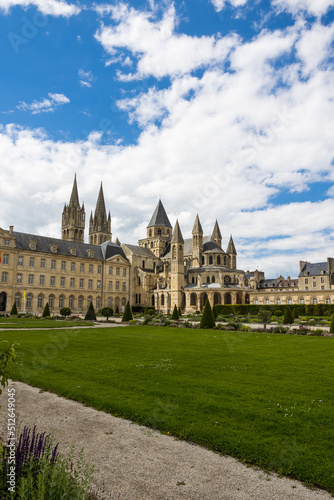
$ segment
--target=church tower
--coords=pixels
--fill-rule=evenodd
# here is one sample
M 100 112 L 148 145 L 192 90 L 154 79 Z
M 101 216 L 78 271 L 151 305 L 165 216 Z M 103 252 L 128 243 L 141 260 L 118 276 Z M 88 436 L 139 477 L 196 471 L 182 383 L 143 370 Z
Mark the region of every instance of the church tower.
M 158 258 L 163 254 L 171 240 L 172 231 L 172 227 L 163 205 L 160 199 L 155 210 L 147 227 L 147 238 L 139 240 L 139 246 L 149 248 Z
M 192 257 L 193 259 L 191 265 L 193 267 L 200 267 L 202 263 L 203 236 L 203 231 L 199 218 L 198 214 L 197 214 L 192 232 Z
M 110 210 L 108 216 L 107 215 L 103 191 L 102 181 L 97 201 L 94 217 L 91 212 L 89 227 L 89 244 L 100 245 L 106 241 L 110 241 L 112 237 L 111 230 L 111 221 Z
M 216 221 L 212 235 L 212 239 L 216 242 L 214 243 L 218 244 L 221 248 L 222 244 L 222 237 L 218 223 L 217 219 Z M 233 240 L 232 241 L 233 243 Z
M 232 236 L 231 234 L 228 246 L 226 252 L 229 255 L 230 259 L 230 268 L 232 269 L 236 269 L 237 265 L 237 253 L 233 240 Z
M 184 242 L 181 231 L 177 220 L 176 222 L 171 241 L 171 309 L 173 309 L 176 303 L 176 306 L 181 308 L 183 307 L 184 281 Z
M 65 204 L 62 216 L 62 239 L 64 240 L 82 243 L 84 242 L 85 219 L 85 215 L 84 204 L 80 208 L 79 200 L 76 177 L 75 175 L 70 201 L 68 205 Z

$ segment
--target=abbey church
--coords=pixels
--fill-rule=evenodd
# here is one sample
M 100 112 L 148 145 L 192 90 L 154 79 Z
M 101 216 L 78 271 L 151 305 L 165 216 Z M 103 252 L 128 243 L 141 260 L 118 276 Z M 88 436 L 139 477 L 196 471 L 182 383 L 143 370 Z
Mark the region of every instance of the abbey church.
M 173 228 L 163 205 L 160 199 L 148 224 L 146 236 L 135 245 L 112 241 L 111 214 L 107 212 L 101 183 L 94 214 L 90 214 L 88 243 L 84 243 L 86 217 L 84 204 L 80 205 L 76 176 L 69 203 L 64 205 L 61 228 L 61 239 L 57 239 L 14 231 L 14 226 L 10 226 L 8 231 L 0 228 L 0 313 L 9 313 L 15 301 L 19 312 L 41 313 L 48 302 L 52 314 L 58 314 L 61 308 L 70 307 L 72 314 L 85 314 L 90 302 L 98 309 L 107 306 L 122 312 L 128 300 L 131 306 L 152 307 L 165 313 L 170 313 L 176 304 L 185 313 L 201 311 L 208 297 L 211 304 L 300 304 L 334 303 L 334 258 L 320 263 L 300 262 L 300 275 L 295 279 L 279 277 L 274 279 L 265 279 L 264 272 L 239 270 L 237 264 L 237 251 L 231 235 L 225 251 L 218 222 L 217 220 L 210 234 L 205 235 L 198 214 L 194 219 L 191 239 L 184 239 L 178 220 Z

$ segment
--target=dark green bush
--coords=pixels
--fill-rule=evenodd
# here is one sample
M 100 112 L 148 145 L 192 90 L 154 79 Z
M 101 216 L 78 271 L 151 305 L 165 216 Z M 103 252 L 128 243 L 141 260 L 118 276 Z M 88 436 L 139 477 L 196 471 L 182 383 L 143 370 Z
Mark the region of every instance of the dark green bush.
M 93 304 L 91 301 L 89 304 L 89 306 L 85 316 L 85 320 L 91 321 L 95 321 L 96 320 L 96 316 Z
M 205 305 L 200 323 L 200 328 L 213 328 L 215 325 L 215 321 L 211 307 L 209 300 L 207 298 Z

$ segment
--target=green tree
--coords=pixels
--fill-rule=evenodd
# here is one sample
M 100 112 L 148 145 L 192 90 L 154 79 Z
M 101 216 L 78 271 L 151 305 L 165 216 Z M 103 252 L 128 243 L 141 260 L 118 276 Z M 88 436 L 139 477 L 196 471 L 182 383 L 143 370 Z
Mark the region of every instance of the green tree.
M 293 322 L 293 317 L 291 311 L 292 310 L 288 307 L 287 306 L 284 313 L 283 324 L 290 324 L 290 326 Z
M 334 314 L 333 312 L 331 319 L 330 328 L 329 332 L 332 333 L 334 333 Z
M 298 318 L 299 318 L 297 309 L 295 306 L 293 309 L 292 316 L 293 320 L 297 319 Z
M 132 320 L 133 318 L 131 308 L 129 302 L 130 301 L 128 301 L 125 308 L 122 319 L 122 322 L 126 322 Z
M 174 320 L 178 320 L 179 318 L 179 316 L 176 304 L 175 304 L 171 319 Z
M 274 314 L 276 317 L 280 317 L 283 316 L 283 312 L 280 310 L 275 310 Z
M 182 315 L 181 309 L 182 308 L 178 307 L 178 312 L 179 318 L 183 316 Z
M 42 317 L 49 317 L 51 316 L 49 307 L 49 303 L 47 302 L 44 308 L 42 315 Z
M 271 311 L 266 309 L 260 309 L 258 314 L 258 318 L 261 323 L 263 323 L 264 327 L 265 332 L 266 331 L 267 323 L 270 322 L 272 315 Z
M 212 309 L 213 315 L 215 320 L 217 318 L 219 314 L 218 313 L 218 309 L 217 305 L 214 305 Z
M 14 303 L 11 310 L 10 314 L 11 316 L 19 314 L 18 313 L 16 302 L 14 302 Z
M 85 320 L 92 321 L 96 320 L 96 316 L 93 304 L 91 301 L 89 304 L 89 306 L 85 316 Z
M 119 314 L 119 309 L 118 304 L 115 309 L 115 314 Z
M 112 308 L 110 307 L 105 307 L 103 308 L 102 308 L 101 312 L 102 316 L 106 317 L 108 322 L 109 317 L 113 315 L 114 312 Z
M 204 308 L 200 323 L 200 328 L 205 328 L 205 327 L 209 328 L 213 328 L 215 325 L 215 320 L 211 307 L 209 300 L 207 298 Z
M 60 312 L 61 316 L 65 317 L 66 319 L 66 317 L 71 315 L 71 309 L 67 307 L 64 307 L 60 309 Z

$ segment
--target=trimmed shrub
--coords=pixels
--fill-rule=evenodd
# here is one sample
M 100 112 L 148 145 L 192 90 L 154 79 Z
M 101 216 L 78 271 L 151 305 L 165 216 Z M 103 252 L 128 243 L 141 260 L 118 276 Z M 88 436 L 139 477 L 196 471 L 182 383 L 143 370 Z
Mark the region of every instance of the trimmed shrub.
M 275 310 L 274 314 L 276 317 L 280 317 L 283 316 L 283 312 L 280 310 Z
M 93 304 L 94 303 L 90 302 L 88 309 L 85 316 L 85 320 L 94 321 L 96 320 L 96 316 Z
M 291 310 L 290 308 L 286 308 L 285 311 L 283 320 L 283 324 L 291 324 L 293 323 L 293 319 L 292 315 Z
M 61 316 L 65 317 L 66 319 L 66 317 L 71 315 L 71 309 L 67 307 L 64 307 L 60 309 L 60 312 Z
M 213 328 L 215 325 L 215 321 L 214 317 L 209 300 L 207 298 L 204 308 L 202 316 L 200 323 L 200 328 Z
M 18 314 L 17 305 L 16 307 L 16 302 L 14 302 L 14 303 L 11 310 L 10 314 L 11 316 L 16 315 Z
M 112 308 L 110 307 L 103 307 L 101 311 L 101 315 L 107 318 L 107 322 L 109 318 L 109 317 L 113 315 L 114 312 Z
M 179 318 L 183 316 L 182 315 L 181 309 L 179 306 L 177 310 L 178 310 L 178 312 Z
M 178 320 L 179 318 L 179 316 L 176 304 L 175 304 L 171 319 L 174 320 Z
M 329 333 L 334 333 L 334 313 L 333 313 L 331 318 L 330 329 L 329 328 Z
M 216 320 L 219 314 L 218 313 L 218 309 L 217 305 L 214 305 L 212 309 L 213 315 L 215 320 Z
M 122 319 L 122 322 L 126 322 L 132 320 L 133 318 L 130 306 L 128 301 L 125 308 Z
M 49 303 L 47 302 L 44 308 L 42 315 L 43 318 L 49 317 L 51 316 L 49 307 Z
M 299 318 L 297 309 L 295 306 L 293 309 L 292 316 L 293 320 L 297 319 L 298 318 Z

